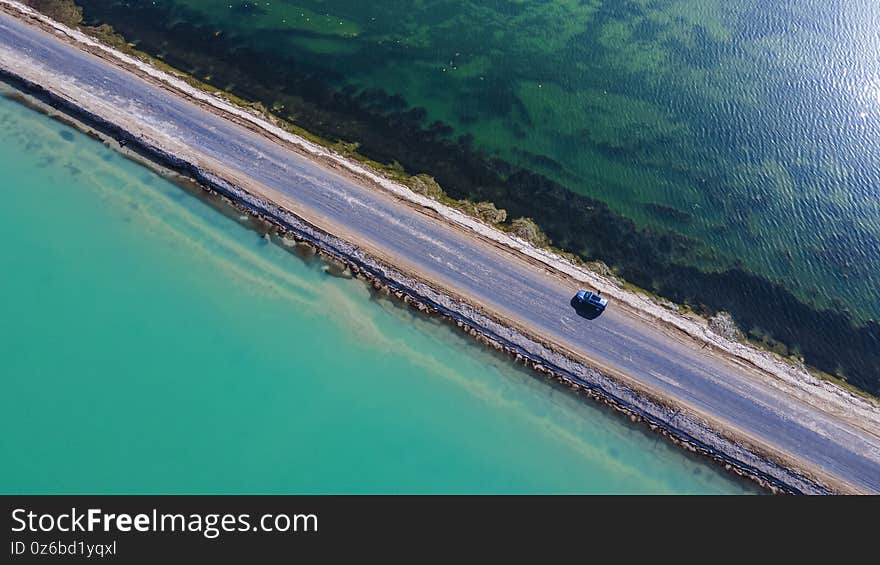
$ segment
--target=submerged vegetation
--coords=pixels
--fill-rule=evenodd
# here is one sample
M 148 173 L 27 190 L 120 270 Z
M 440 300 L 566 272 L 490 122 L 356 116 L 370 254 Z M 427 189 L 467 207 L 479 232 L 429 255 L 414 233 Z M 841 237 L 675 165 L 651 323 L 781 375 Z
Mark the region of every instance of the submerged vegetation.
M 492 92 L 492 100 L 478 98 L 457 114 L 456 123 L 434 119 L 428 110 L 382 88 L 358 86 L 345 76 L 346 69 L 383 65 L 383 58 L 401 61 L 402 51 L 427 50 L 415 32 L 405 47 L 386 38 L 356 57 L 341 50 L 341 39 L 357 37 L 360 32 L 350 19 L 339 21 L 340 30 L 265 29 L 259 41 L 239 30 L 225 29 L 187 3 L 135 3 L 97 0 L 27 0 L 31 6 L 115 46 L 144 53 L 239 102 L 266 111 L 299 133 L 376 167 L 420 193 L 449 204 L 540 246 L 552 245 L 583 262 L 603 261 L 617 277 L 708 316 L 727 311 L 748 338 L 785 356 L 792 356 L 874 394 L 880 393 L 880 323 L 855 315 L 848 303 L 820 296 L 812 301 L 739 260 L 727 260 L 702 240 L 663 226 L 698 224 L 693 214 L 679 207 L 653 201 L 639 206 L 651 220 L 638 223 L 604 201 L 586 194 L 562 161 L 517 146 L 517 157 L 494 150 L 461 125 L 478 122 L 487 107 L 538 121 L 540 102 L 555 85 L 541 83 L 515 91 L 479 57 L 452 61 L 440 72 L 469 69 L 469 80 L 482 83 L 477 93 Z M 635 156 L 648 171 L 669 168 L 683 181 L 688 179 L 679 162 L 662 162 L 656 148 L 673 140 L 676 124 L 666 124 L 663 134 L 652 139 L 635 121 L 629 131 L 580 131 L 609 162 L 621 162 Z M 744 202 L 714 194 L 718 205 L 737 212 L 726 229 L 750 230 L 749 208 L 774 197 L 755 184 Z M 303 43 L 303 52 L 287 53 L 265 47 L 273 41 Z M 770 164 L 758 172 L 780 186 L 791 180 Z M 257 3 L 233 2 L 238 17 L 261 15 Z M 574 21 L 558 33 L 559 42 L 585 31 Z M 313 55 L 323 49 L 334 49 L 336 68 Z M 596 112 L 624 111 L 617 98 Z M 871 239 L 861 231 L 836 244 L 844 248 L 856 238 Z M 506 6 L 517 17 L 523 16 L 524 5 Z M 625 111 L 651 115 L 650 108 L 637 106 Z M 595 194 L 613 193 L 613 187 L 598 187 Z M 693 45 L 679 37 L 683 49 L 698 49 Z M 330 34 L 335 42 L 320 44 Z M 429 85 L 442 93 L 443 84 Z

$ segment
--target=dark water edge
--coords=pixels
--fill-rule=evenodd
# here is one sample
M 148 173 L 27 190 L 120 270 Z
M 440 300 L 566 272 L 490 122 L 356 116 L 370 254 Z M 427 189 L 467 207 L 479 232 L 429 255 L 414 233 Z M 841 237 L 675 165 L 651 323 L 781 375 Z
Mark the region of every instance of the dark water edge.
M 329 141 L 357 141 L 359 153 L 378 162 L 399 162 L 409 173 L 430 173 L 451 197 L 491 201 L 508 212 L 508 218 L 533 217 L 557 246 L 588 261 L 601 260 L 629 282 L 708 315 L 727 310 L 750 337 L 784 355 L 801 355 L 807 364 L 834 375 L 871 394 L 880 394 L 880 323 L 873 319 L 859 326 L 841 302 L 830 311 L 807 304 L 783 286 L 738 266 L 712 273 L 693 266 L 714 253 L 695 240 L 674 233 L 644 228 L 610 210 L 605 203 L 576 193 L 549 178 L 512 165 L 478 150 L 467 135 L 454 138 L 452 126 L 438 122 L 427 124 L 425 109 L 408 108 L 404 100 L 377 89 L 361 91 L 333 87 L 343 78 L 328 70 L 301 62 L 295 57 L 271 58 L 247 45 L 245 41 L 219 34 L 194 12 L 181 19 L 179 6 L 174 14 L 165 6 L 137 2 L 120 9 L 120 2 L 101 0 L 80 0 L 86 25 L 107 24 L 137 44 L 137 48 L 216 87 L 276 109 L 276 114 Z

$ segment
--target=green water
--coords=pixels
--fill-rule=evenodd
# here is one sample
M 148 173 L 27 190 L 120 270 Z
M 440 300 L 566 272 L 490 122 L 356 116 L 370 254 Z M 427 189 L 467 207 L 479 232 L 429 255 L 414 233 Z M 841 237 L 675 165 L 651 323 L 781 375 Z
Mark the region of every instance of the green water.
M 5 431 L 0 438 L 0 493 L 739 493 L 752 489 L 597 407 L 544 382 L 438 323 L 371 296 L 363 282 L 333 277 L 275 245 L 176 186 L 82 134 L 7 99 L 0 99 L 0 265 L 0 425 Z
M 550 177 L 572 191 L 595 197 L 640 225 L 680 233 L 705 246 L 687 260 L 711 271 L 737 264 L 780 283 L 813 305 L 840 304 L 861 320 L 880 316 L 880 207 L 875 190 L 880 168 L 880 33 L 880 7 L 873 1 L 645 0 L 424 0 L 413 1 L 291 0 L 278 2 L 199 0 L 167 0 L 138 7 L 120 0 L 80 0 L 86 13 L 123 27 L 134 40 L 155 29 L 165 41 L 144 43 L 161 54 L 180 46 L 218 56 L 224 47 L 186 43 L 191 25 L 214 32 L 232 54 L 247 49 L 278 64 L 259 80 L 286 103 L 283 92 L 318 77 L 337 88 L 374 89 L 399 97 L 404 107 L 425 110 L 425 126 L 436 120 L 450 127 L 450 137 L 469 133 L 476 147 L 506 161 Z M 210 80 L 211 65 L 192 62 L 189 69 Z M 591 254 L 591 241 L 569 243 L 572 251 Z M 133 8 L 164 14 L 166 19 L 134 15 Z
M 278 115 L 330 141 L 356 142 L 359 153 L 387 165 L 397 161 L 409 173 L 430 173 L 452 197 L 491 201 L 508 211 L 508 221 L 523 215 L 534 218 L 556 246 L 589 261 L 602 260 L 624 280 L 709 316 L 727 310 L 747 337 L 784 357 L 793 357 L 876 395 L 880 392 L 880 87 L 880 5 L 874 0 L 621 0 L 282 0 L 275 2 L 244 0 L 76 0 L 88 25 L 109 24 L 136 47 L 216 87 L 262 103 Z

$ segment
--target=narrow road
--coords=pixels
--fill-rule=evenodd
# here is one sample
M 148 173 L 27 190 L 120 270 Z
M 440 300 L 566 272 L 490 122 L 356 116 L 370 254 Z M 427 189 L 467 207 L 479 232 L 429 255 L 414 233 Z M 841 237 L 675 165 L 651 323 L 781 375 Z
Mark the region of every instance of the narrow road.
M 880 492 L 880 448 L 877 437 L 786 395 L 718 356 L 690 347 L 611 303 L 605 314 L 592 322 L 576 317 L 568 302 L 577 288 L 504 251 L 487 246 L 462 231 L 435 220 L 380 191 L 363 186 L 238 125 L 197 106 L 130 73 L 5 14 L 0 14 L 0 67 L 20 76 L 47 77 L 76 84 L 107 105 L 91 110 L 107 117 L 122 110 L 155 138 L 179 144 L 277 192 L 296 204 L 294 212 L 320 227 L 323 218 L 346 228 L 341 236 L 405 259 L 406 268 L 422 274 L 425 278 L 456 289 L 491 310 L 497 310 L 546 337 L 696 409 L 730 423 L 753 438 L 867 492 Z

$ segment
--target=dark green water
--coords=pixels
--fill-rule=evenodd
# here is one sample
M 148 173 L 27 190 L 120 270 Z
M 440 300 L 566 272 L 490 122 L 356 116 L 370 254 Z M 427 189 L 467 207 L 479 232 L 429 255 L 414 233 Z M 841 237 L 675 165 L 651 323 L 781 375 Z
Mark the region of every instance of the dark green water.
M 0 493 L 743 493 L 754 489 L 629 424 L 627 420 L 550 385 L 441 324 L 371 296 L 363 282 L 329 277 L 318 264 L 305 262 L 178 187 L 84 135 L 0 97 L 0 316 L 0 455 Z
M 588 258 L 605 260 L 628 280 L 679 301 L 733 313 L 740 325 L 784 354 L 801 353 L 809 362 L 869 390 L 880 390 L 880 311 L 880 5 L 870 1 L 644 0 L 640 1 L 494 0 L 387 1 L 309 0 L 262 2 L 191 0 L 139 2 L 81 0 L 87 23 L 108 22 L 145 50 L 216 85 L 273 107 L 274 111 L 327 138 L 361 142 L 361 152 L 383 162 L 398 160 L 411 172 L 432 173 L 453 196 L 493 200 L 512 215 L 534 216 L 559 246 Z

